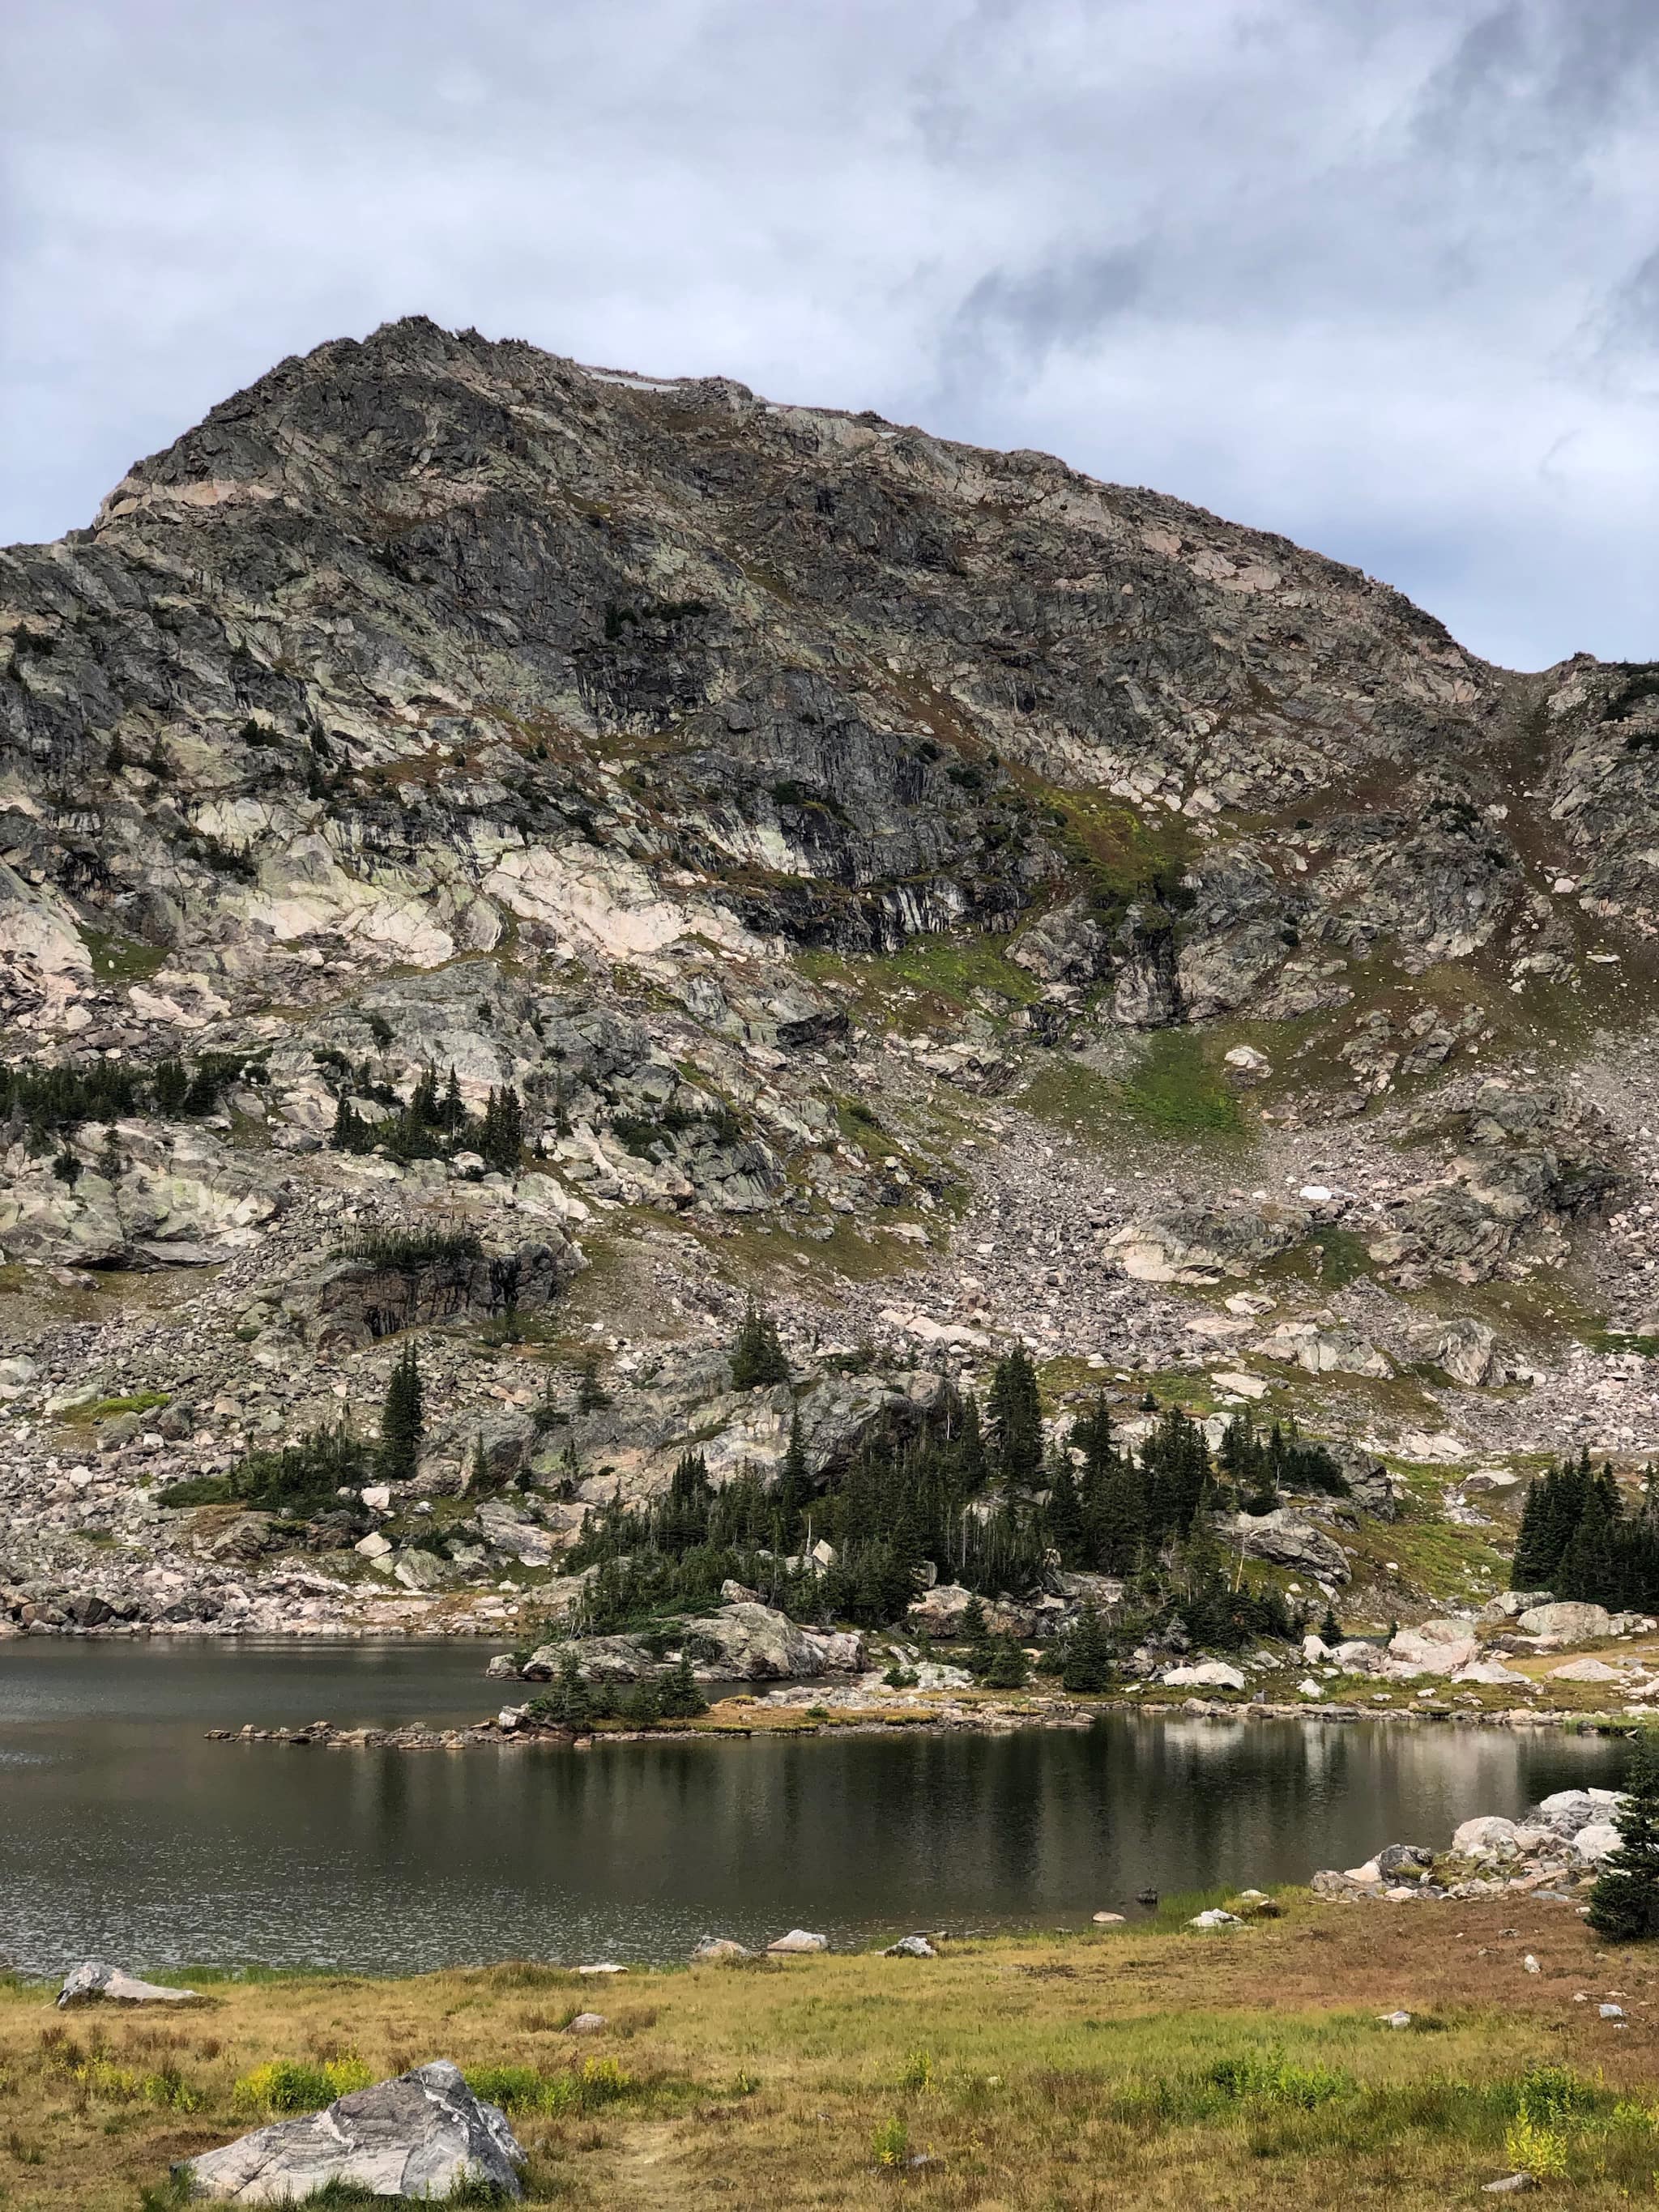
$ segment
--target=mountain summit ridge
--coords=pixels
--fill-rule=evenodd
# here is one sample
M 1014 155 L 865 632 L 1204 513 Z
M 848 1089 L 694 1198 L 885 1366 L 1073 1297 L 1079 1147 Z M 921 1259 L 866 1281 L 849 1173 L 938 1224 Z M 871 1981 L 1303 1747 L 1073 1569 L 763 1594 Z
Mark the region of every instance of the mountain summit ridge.
M 117 1399 L 163 1389 L 202 1423 L 161 1455 L 193 1481 L 231 1419 L 286 1431 L 376 1392 L 388 1328 L 501 1328 L 505 1281 L 568 1354 L 583 1329 L 632 1372 L 671 1345 L 702 1380 L 746 1285 L 768 1285 L 794 1356 L 872 1357 L 870 1392 L 832 1396 L 834 1443 L 911 1401 L 913 1366 L 954 1371 L 1015 1334 L 1047 1358 L 1320 1417 L 1401 1459 L 1659 1438 L 1659 1407 L 1605 1329 L 1644 1342 L 1654 1311 L 1644 1089 L 1659 853 L 1659 668 L 1575 659 L 1533 676 L 1489 666 L 1399 593 L 1353 569 L 1152 491 L 1096 483 L 1045 454 L 989 453 L 863 414 L 768 403 L 728 379 L 638 379 L 412 318 L 284 362 L 122 478 L 88 529 L 0 553 L 0 1251 L 33 1294 L 0 1306 L 37 1437 L 19 1461 L 30 1529 L 58 1477 L 49 1406 L 90 1364 Z M 501 1392 L 444 1338 L 445 1480 L 479 1448 L 513 1461 Z M 675 1384 L 664 1400 L 720 1420 L 726 1469 L 782 1449 L 775 1420 Z M 649 1489 L 680 1436 L 640 1428 L 605 1443 L 618 1480 Z M 349 1255 L 437 1239 L 449 1257 L 404 1294 Z M 174 1281 L 188 1324 L 137 1319 L 97 1286 Z M 608 1495 L 585 1475 L 552 1519 Z

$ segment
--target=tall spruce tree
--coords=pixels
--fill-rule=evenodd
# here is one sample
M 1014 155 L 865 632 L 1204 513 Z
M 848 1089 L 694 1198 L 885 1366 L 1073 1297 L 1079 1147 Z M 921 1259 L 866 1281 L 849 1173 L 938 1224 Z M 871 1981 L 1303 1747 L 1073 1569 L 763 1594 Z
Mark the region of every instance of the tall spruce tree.
M 1075 1475 L 1068 1455 L 1063 1450 L 1056 1456 L 1044 1518 L 1048 1542 L 1059 1554 L 1062 1565 L 1071 1566 L 1079 1564 L 1083 1555 L 1085 1530 L 1083 1511 Z
M 1613 1817 L 1620 1838 L 1618 1848 L 1603 1862 L 1592 1891 L 1588 1917 L 1589 1924 L 1599 1935 L 1615 1942 L 1649 1940 L 1659 1936 L 1659 1730 L 1644 1729 L 1638 1735 L 1626 1784 L 1626 1798 Z
M 751 1295 L 748 1299 L 744 1315 L 732 1355 L 732 1376 L 733 1389 L 744 1389 L 788 1382 L 790 1371 L 787 1357 L 783 1348 L 775 1322 Z
M 1113 1650 L 1096 1608 L 1091 1604 L 1085 1604 L 1064 1644 L 1060 1679 L 1063 1688 L 1073 1693 L 1098 1693 L 1109 1687 Z
M 523 1109 L 515 1089 L 510 1084 L 489 1091 L 479 1136 L 478 1151 L 489 1165 L 504 1174 L 515 1175 L 520 1165 L 524 1143 Z
M 1034 1364 L 1025 1346 L 1018 1343 L 996 1364 L 988 1398 L 992 1437 L 1001 1476 L 1010 1485 L 1024 1486 L 1034 1482 L 1042 1469 L 1042 1437 L 1041 1401 Z
M 393 1483 L 411 1480 L 417 1471 L 419 1448 L 425 1431 L 423 1392 L 414 1343 L 407 1340 L 388 1379 L 384 1400 L 375 1471 L 380 1482 Z

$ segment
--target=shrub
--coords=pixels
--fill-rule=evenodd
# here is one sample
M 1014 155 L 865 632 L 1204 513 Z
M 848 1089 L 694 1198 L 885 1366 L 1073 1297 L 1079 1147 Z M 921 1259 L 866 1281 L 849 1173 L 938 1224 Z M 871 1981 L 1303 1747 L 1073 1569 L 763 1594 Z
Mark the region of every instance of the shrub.
M 1568 2141 L 1562 2131 L 1522 2116 L 1510 2124 L 1504 2136 L 1504 2157 L 1512 2167 L 1529 2173 L 1536 2179 L 1565 2178 L 1567 2169 Z
M 424 1229 L 414 1231 L 373 1231 L 337 1249 L 337 1257 L 368 1262 L 378 1267 L 409 1273 L 482 1257 L 483 1246 L 476 1232 Z
M 872 2149 L 878 2166 L 888 2171 L 897 2171 L 908 2166 L 910 2155 L 910 2140 L 908 2127 L 901 2117 L 894 2115 L 878 2125 L 872 2135 Z
M 341 2096 L 370 2085 L 373 2071 L 352 2053 L 324 2061 L 276 2059 L 256 2068 L 235 2082 L 232 2099 L 238 2112 L 252 2115 L 300 2114 L 318 2111 Z
M 368 1473 L 368 1447 L 343 1424 L 337 1427 L 320 1426 L 299 1441 L 277 1451 L 253 1453 L 228 1479 L 229 1496 L 252 1508 L 279 1513 L 296 1513 L 333 1506 L 338 1490 L 360 1488 Z

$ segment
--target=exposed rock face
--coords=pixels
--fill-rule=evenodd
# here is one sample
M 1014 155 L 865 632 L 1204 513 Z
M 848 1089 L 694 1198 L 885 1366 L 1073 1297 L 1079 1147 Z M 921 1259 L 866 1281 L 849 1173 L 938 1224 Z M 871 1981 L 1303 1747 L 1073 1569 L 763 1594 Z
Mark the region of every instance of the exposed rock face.
M 741 1601 L 684 1623 L 684 1644 L 699 1678 L 706 1681 L 799 1680 L 830 1672 L 860 1672 L 867 1662 L 863 1638 L 853 1633 L 815 1632 L 801 1629 L 783 1613 L 755 1601 Z M 546 1680 L 556 1675 L 568 1656 L 574 1656 L 583 1680 L 610 1685 L 635 1683 L 659 1671 L 660 1662 L 642 1638 L 619 1634 L 550 1644 L 532 1653 L 520 1671 L 526 1679 Z
M 1528 1376 L 1525 1330 L 1500 1352 L 1474 1322 L 1419 1341 L 1391 1298 L 1340 1304 L 1356 1269 L 1398 1289 L 1522 1276 L 1594 1244 L 1644 1284 L 1652 1225 L 1626 1198 L 1640 1144 L 1569 1077 L 1546 1089 L 1492 1015 L 1491 980 L 1531 1036 L 1659 926 L 1659 684 L 1581 659 L 1534 679 L 1491 670 L 1404 600 L 1352 570 L 1150 493 L 1097 483 L 1041 455 L 985 453 L 861 416 L 771 404 L 725 380 L 644 380 L 410 320 L 283 364 L 119 484 L 88 530 L 0 556 L 0 1005 L 7 1068 L 80 1061 L 135 1072 L 137 1092 L 42 1133 L 18 1103 L 0 1123 L 0 1254 L 30 1276 L 0 1324 L 44 1373 L 0 1381 L 20 1441 L 0 1474 L 0 1620 L 5 1630 L 279 1629 L 343 1613 L 413 1624 L 501 1570 L 549 1570 L 589 1509 L 653 1497 L 694 1443 L 717 1480 L 777 1469 L 798 1412 L 811 1480 L 833 1478 L 873 1427 L 912 1429 L 955 1370 L 1017 1334 L 1109 1374 L 1192 1371 L 1189 1291 L 1209 1291 L 1281 1365 L 1229 1381 L 1268 1411 L 1436 1363 L 1466 1392 Z M 548 1408 L 519 1371 L 434 1347 L 419 1498 L 527 1481 L 423 1543 L 319 1528 L 296 1560 L 273 1521 L 192 1523 L 155 1497 L 325 1420 L 372 1421 L 394 1329 L 495 1345 L 569 1297 L 593 1240 L 627 1286 L 594 1297 L 585 1340 L 633 1365 L 606 1405 Z M 735 1393 L 723 1353 L 757 1251 L 789 1319 L 793 1384 Z M 469 1129 L 507 1085 L 522 1109 L 522 1147 L 431 1146 L 402 1124 L 421 1082 L 450 1073 Z M 1225 1126 L 1254 1157 L 1167 1146 L 1168 1168 L 1082 1153 L 1097 1112 L 1170 1138 Z M 99 1367 L 103 1397 L 174 1401 L 66 1436 L 51 1396 Z M 369 1231 L 447 1237 L 451 1255 L 410 1269 L 342 1259 Z M 1260 1557 L 1334 1579 L 1333 1539 L 1280 1526 L 1250 1536 Z M 144 1309 L 97 1297 L 89 1269 L 189 1269 Z M 1534 1391 L 1562 1449 L 1604 1405 L 1587 1370 L 1574 1395 Z M 1497 1396 L 1413 1418 L 1486 1426 L 1493 1450 L 1522 1449 Z M 170 1061 L 218 1076 L 191 1105 L 163 1110 L 154 1079 Z M 1392 1514 L 1395 1486 L 1372 1459 L 1349 1478 L 1356 1506 Z M 1456 1458 L 1459 1440 L 1382 1430 L 1402 1457 Z M 928 1276 L 925 1302 L 876 1282 L 894 1260 Z M 830 1288 L 805 1280 L 819 1245 L 847 1265 Z M 1252 1043 L 1199 1025 L 1247 1016 Z
M 304 1313 L 313 1316 L 318 1348 L 327 1351 L 362 1344 L 404 1329 L 473 1316 L 495 1317 L 511 1310 L 530 1313 L 546 1308 L 585 1262 L 568 1240 L 561 1235 L 556 1243 L 539 1242 L 493 1255 L 475 1248 L 392 1263 L 374 1257 L 339 1259 L 293 1300 Z
M 501 2110 L 474 2097 L 453 2063 L 440 2060 L 338 2100 L 320 2113 L 276 2124 L 184 2163 L 179 2170 L 198 2197 L 242 2203 L 278 2204 L 296 2203 L 332 2185 L 399 2199 L 442 2200 L 470 2184 L 517 2201 L 523 2194 L 520 2173 L 525 2156 Z
M 1249 1557 L 1311 1574 L 1321 1579 L 1340 1583 L 1348 1581 L 1352 1571 L 1340 1544 L 1291 1508 L 1279 1508 L 1263 1516 L 1237 1513 L 1223 1525 L 1226 1536 Z

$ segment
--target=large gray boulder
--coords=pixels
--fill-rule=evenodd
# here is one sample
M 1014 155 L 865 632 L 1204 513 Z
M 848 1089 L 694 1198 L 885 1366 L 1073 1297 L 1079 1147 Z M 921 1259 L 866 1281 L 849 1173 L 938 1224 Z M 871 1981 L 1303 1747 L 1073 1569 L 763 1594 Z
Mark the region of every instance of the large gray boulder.
M 684 1644 L 693 1656 L 698 1674 L 708 1680 L 782 1680 L 808 1678 L 825 1670 L 825 1640 L 811 1636 L 779 1611 L 757 1602 L 742 1602 L 721 1607 L 717 1613 L 686 1622 Z
M 1310 1218 L 1304 1208 L 1280 1207 L 1224 1209 L 1192 1205 L 1127 1227 L 1111 1237 L 1109 1249 L 1129 1277 L 1158 1283 L 1212 1284 L 1225 1276 L 1244 1276 L 1293 1248 L 1307 1236 Z
M 1600 1605 L 1558 1600 L 1532 1607 L 1520 1615 L 1516 1625 L 1522 1635 L 1568 1644 L 1599 1639 L 1611 1635 L 1613 1629 L 1612 1615 Z
M 195 2196 L 244 2204 L 285 2204 L 301 2202 L 331 2185 L 392 2198 L 440 2202 L 468 2185 L 517 2200 L 523 2195 L 519 2171 L 526 2157 L 501 2109 L 476 2099 L 453 2063 L 440 2060 L 342 2098 L 318 2113 L 276 2124 L 179 2165 L 176 2170 Z
M 1490 1327 L 1470 1317 L 1452 1321 L 1440 1334 L 1435 1355 L 1437 1364 L 1455 1381 L 1469 1388 L 1479 1388 L 1503 1379 L 1503 1368 L 1498 1356 L 1496 1334 Z
M 1431 1620 L 1399 1630 L 1389 1644 L 1388 1655 L 1391 1668 L 1438 1675 L 1453 1675 L 1478 1660 L 1480 1642 L 1470 1624 L 1464 1620 Z
M 1279 1508 L 1266 1515 L 1236 1514 L 1224 1524 L 1224 1533 L 1249 1557 L 1310 1574 L 1326 1582 L 1346 1583 L 1351 1578 L 1348 1559 L 1336 1541 L 1291 1508 Z
M 101 2000 L 122 2003 L 191 2004 L 201 2001 L 192 1990 L 149 1983 L 105 1962 L 88 1960 L 73 1968 L 64 1980 L 56 2002 L 60 2008 Z

